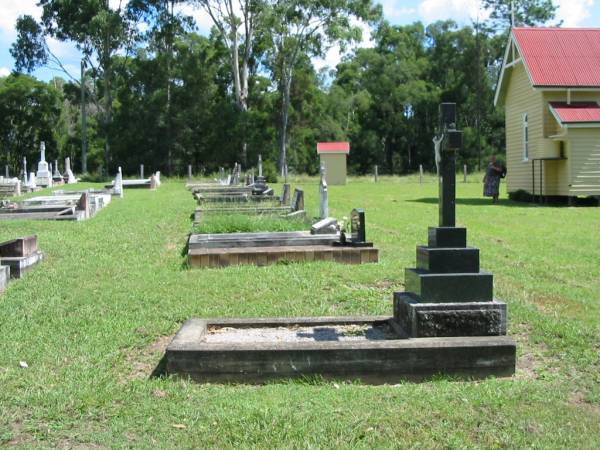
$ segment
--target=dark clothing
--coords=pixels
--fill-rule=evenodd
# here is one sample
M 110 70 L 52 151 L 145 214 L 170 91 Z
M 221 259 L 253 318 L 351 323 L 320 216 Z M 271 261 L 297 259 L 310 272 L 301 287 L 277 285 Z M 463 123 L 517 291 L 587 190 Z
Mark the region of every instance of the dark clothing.
M 499 194 L 499 189 L 501 177 L 503 172 L 502 168 L 498 166 L 493 163 L 490 163 L 487 168 L 486 173 L 484 180 L 484 196 L 491 197 L 497 197 Z

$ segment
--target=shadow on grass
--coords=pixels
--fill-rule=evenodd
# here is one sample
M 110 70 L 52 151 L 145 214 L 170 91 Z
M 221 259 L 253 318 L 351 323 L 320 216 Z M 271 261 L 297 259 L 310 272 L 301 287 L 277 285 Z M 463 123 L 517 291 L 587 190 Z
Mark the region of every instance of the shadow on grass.
M 492 199 L 482 198 L 457 198 L 455 203 L 460 205 L 481 206 L 491 206 L 514 207 L 525 207 L 540 206 L 532 203 L 517 202 L 507 199 L 500 199 L 497 204 L 492 203 Z M 431 204 L 438 204 L 439 201 L 438 198 L 428 197 L 430 198 L 425 198 L 406 200 L 409 202 L 413 202 Z
M 160 378 L 165 377 L 167 376 L 167 372 L 166 368 L 167 362 L 166 354 L 165 353 L 160 360 L 157 365 L 151 373 L 149 377 L 150 379 L 155 378 Z

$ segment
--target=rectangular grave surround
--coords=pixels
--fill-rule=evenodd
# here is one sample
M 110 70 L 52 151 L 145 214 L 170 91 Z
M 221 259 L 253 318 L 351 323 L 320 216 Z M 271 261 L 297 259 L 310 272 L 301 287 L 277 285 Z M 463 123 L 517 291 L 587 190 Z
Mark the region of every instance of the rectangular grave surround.
M 507 336 L 423 338 L 406 338 L 401 329 L 393 325 L 393 318 L 385 316 L 368 317 L 275 318 L 263 319 L 192 319 L 184 323 L 166 350 L 166 373 L 192 378 L 200 382 L 247 383 L 259 383 L 274 379 L 287 379 L 315 375 L 328 379 L 360 380 L 367 383 L 395 383 L 403 379 L 416 380 L 425 379 L 441 374 L 464 377 L 509 376 L 514 373 L 516 349 L 514 341 Z
M 10 267 L 10 278 L 20 278 L 35 265 L 43 259 L 43 253 L 38 248 L 36 235 L 23 237 L 0 243 L 0 265 Z

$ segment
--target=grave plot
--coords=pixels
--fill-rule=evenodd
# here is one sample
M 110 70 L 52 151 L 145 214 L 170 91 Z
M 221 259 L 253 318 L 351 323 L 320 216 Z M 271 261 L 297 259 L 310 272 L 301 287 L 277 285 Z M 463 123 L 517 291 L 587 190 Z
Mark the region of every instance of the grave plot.
M 6 267 L 10 270 L 4 272 L 0 271 L 0 291 L 2 284 L 1 277 L 9 274 L 11 278 L 19 279 L 29 270 L 43 259 L 43 253 L 38 249 L 37 238 L 36 234 L 31 236 L 23 237 L 0 243 L 0 265 L 2 268 Z
M 21 196 L 21 183 L 19 179 L 15 178 L 10 178 L 0 177 L 0 198 L 3 198 L 15 196 Z
M 121 169 L 119 166 L 119 173 L 115 179 L 109 184 L 105 185 L 105 189 L 116 189 L 117 184 L 121 184 L 122 188 L 131 189 L 149 189 L 154 190 L 160 187 L 161 183 L 160 176 L 160 172 L 158 171 L 151 175 L 150 178 L 128 179 L 122 179 L 122 174 L 120 181 L 118 178 L 121 173 Z
M 231 382 L 260 383 L 274 379 L 285 379 L 315 375 L 327 378 L 358 380 L 370 383 L 395 383 L 402 379 L 416 379 L 429 378 L 440 374 L 473 378 L 491 376 L 509 376 L 515 373 L 516 347 L 514 340 L 506 335 L 506 304 L 494 299 L 492 274 L 480 271 L 479 250 L 466 246 L 466 229 L 455 225 L 455 154 L 462 144 L 462 134 L 453 128 L 456 121 L 454 104 L 443 104 L 440 108 L 440 138 L 436 139 L 440 182 L 439 227 L 429 228 L 429 246 L 417 247 L 417 269 L 406 269 L 406 286 L 409 291 L 394 294 L 392 316 L 380 317 L 221 319 L 191 319 L 184 324 L 166 349 L 166 371 L 203 382 Z
M 111 202 L 112 197 L 111 193 L 103 191 L 89 191 L 72 192 L 66 191 L 55 192 L 52 196 L 43 196 L 35 197 L 17 202 L 5 202 L 0 205 L 0 220 L 85 220 L 93 216 L 100 210 L 106 206 Z
M 196 194 L 200 205 L 194 212 L 194 224 L 200 224 L 204 215 L 219 214 L 270 215 L 276 215 L 297 218 L 305 216 L 304 203 L 304 194 L 302 190 L 296 189 L 289 205 L 286 200 L 289 196 L 289 185 L 285 185 L 283 193 L 281 197 L 276 197 L 272 195 L 253 195 L 251 189 L 253 188 L 249 186 L 250 192 L 237 193 L 232 195 L 222 196 L 215 196 L 203 194 Z M 225 197 L 229 200 L 224 201 Z
M 379 250 L 371 243 L 366 241 L 364 211 L 355 209 L 351 215 L 357 217 L 353 222 L 353 232 L 351 237 L 346 237 L 345 233 L 339 233 L 335 219 L 326 219 L 315 224 L 309 231 L 235 233 L 211 234 L 191 234 L 188 243 L 188 264 L 192 267 L 223 267 L 231 265 L 250 264 L 260 266 L 264 266 L 283 261 L 305 262 L 314 261 L 334 261 L 340 263 L 353 264 L 374 263 L 378 261 Z

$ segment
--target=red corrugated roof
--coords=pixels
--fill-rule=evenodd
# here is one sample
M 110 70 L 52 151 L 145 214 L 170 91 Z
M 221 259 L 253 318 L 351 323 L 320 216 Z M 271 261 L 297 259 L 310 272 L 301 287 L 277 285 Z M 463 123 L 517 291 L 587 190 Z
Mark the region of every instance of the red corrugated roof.
M 550 106 L 559 118 L 560 122 L 564 124 L 583 123 L 600 123 L 600 104 L 593 102 L 574 102 L 570 104 L 562 102 L 550 102 Z
M 348 154 L 350 150 L 350 142 L 321 142 L 317 144 L 317 153 L 344 153 Z
M 514 28 L 513 33 L 522 57 L 535 86 L 556 87 L 600 87 L 600 28 L 574 29 L 562 28 Z

